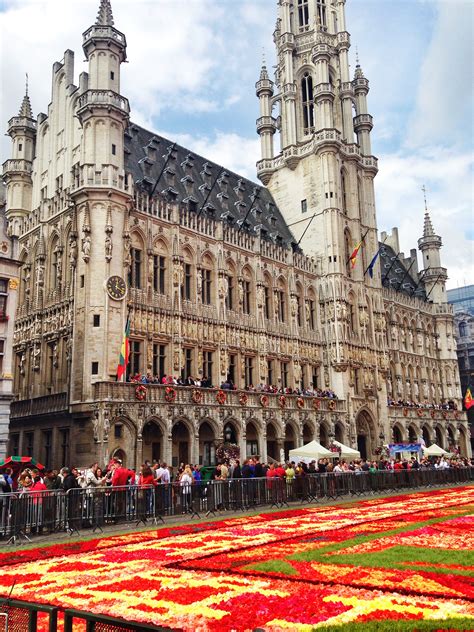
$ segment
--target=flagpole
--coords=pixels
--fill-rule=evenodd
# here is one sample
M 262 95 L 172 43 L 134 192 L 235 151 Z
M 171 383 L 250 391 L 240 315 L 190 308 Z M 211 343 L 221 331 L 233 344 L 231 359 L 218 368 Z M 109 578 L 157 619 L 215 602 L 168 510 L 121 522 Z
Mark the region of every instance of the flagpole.
M 409 274 L 411 269 L 413 266 L 415 262 L 415 259 L 413 259 L 412 262 L 409 267 L 408 270 L 406 270 L 404 275 L 397 288 L 397 292 L 400 289 L 404 281 Z
M 412 294 L 413 296 L 420 285 L 426 275 L 426 274 L 430 269 L 430 267 L 429 267 L 422 271 L 422 272 L 419 279 L 417 284 L 414 289 Z
M 157 179 L 156 180 L 153 188 L 150 195 L 150 199 L 152 198 L 155 192 L 157 186 L 165 170 L 173 152 L 176 146 L 176 142 L 174 142 L 172 146 L 169 149 L 165 162 Z
M 401 251 L 396 255 L 395 256 L 389 269 L 383 277 L 382 280 L 382 285 L 384 282 L 387 278 L 393 266 L 401 253 Z
M 363 237 L 360 242 L 359 248 L 361 247 L 370 229 L 367 229 Z M 350 262 L 352 258 L 352 253 L 346 262 L 346 265 Z M 356 254 L 358 254 L 357 252 Z
M 382 243 L 379 247 L 377 251 L 376 256 L 379 254 L 382 248 L 382 247 L 385 243 L 387 239 L 387 237 L 386 236 L 384 240 Z M 367 273 L 371 266 L 371 264 L 369 264 L 369 265 L 364 272 L 364 277 L 366 273 Z
M 430 291 L 426 297 L 426 301 L 428 301 L 428 299 L 437 283 L 440 278 L 441 278 L 442 274 L 439 274 Z

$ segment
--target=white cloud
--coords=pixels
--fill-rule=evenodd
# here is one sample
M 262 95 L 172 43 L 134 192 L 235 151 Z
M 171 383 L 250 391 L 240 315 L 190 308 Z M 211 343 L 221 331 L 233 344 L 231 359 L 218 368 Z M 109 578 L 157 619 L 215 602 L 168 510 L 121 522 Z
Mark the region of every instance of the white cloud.
M 473 242 L 468 239 L 468 230 L 472 223 L 472 171 L 474 160 L 471 152 L 460 153 L 437 147 L 410 152 L 380 156 L 380 171 L 375 181 L 379 229 L 390 231 L 393 226 L 399 227 L 400 246 L 407 256 L 411 248 L 417 248 L 417 239 L 422 236 L 424 212 L 422 185 L 426 185 L 429 211 L 435 231 L 442 237 L 443 245 L 441 252 L 442 265 L 448 268 L 448 287 L 463 285 L 465 280 L 471 279 L 474 273 L 473 262 Z
M 260 142 L 258 138 L 254 139 L 245 138 L 237 134 L 231 133 L 226 133 L 217 131 L 213 135 L 201 136 L 193 136 L 190 134 L 183 134 L 173 135 L 173 139 L 179 144 L 227 169 L 252 180 L 256 182 L 256 168 L 255 163 L 259 158 L 260 146 Z M 170 139 L 170 134 L 165 131 L 158 134 Z
M 438 6 L 438 15 L 432 38 L 422 65 L 418 89 L 416 107 L 409 125 L 406 141 L 408 147 L 416 147 L 436 141 L 443 145 L 451 146 L 455 143 L 464 144 L 472 144 L 473 134 L 472 108 L 473 104 L 472 78 L 473 74 L 473 40 L 474 6 L 471 2 L 459 1 L 455 3 L 440 2 Z

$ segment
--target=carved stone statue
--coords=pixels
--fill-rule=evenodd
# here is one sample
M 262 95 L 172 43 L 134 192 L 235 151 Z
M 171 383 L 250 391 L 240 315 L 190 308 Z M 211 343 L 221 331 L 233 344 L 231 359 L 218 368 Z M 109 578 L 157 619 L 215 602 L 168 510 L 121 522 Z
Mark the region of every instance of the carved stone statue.
M 88 262 L 90 258 L 91 248 L 91 238 L 89 234 L 85 234 L 84 238 L 82 240 L 82 247 L 83 259 L 86 263 Z
M 69 261 L 71 266 L 75 268 L 77 260 L 78 252 L 78 246 L 77 241 L 74 237 L 70 242 L 70 250 Z
M 112 258 L 113 243 L 110 234 L 107 234 L 105 240 L 105 258 L 107 262 L 110 262 Z
M 25 360 L 26 360 L 24 351 L 23 353 L 22 351 L 20 358 L 19 365 L 19 372 L 21 376 L 24 376 L 25 374 Z

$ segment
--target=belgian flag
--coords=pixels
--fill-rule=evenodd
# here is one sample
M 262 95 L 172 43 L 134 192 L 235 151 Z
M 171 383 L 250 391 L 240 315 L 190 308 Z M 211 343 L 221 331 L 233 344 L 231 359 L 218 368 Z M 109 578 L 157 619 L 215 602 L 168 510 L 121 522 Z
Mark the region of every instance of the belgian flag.
M 117 382 L 125 374 L 129 359 L 129 351 L 130 345 L 129 341 L 130 333 L 130 318 L 128 315 L 127 319 L 120 354 L 119 361 L 117 369 Z

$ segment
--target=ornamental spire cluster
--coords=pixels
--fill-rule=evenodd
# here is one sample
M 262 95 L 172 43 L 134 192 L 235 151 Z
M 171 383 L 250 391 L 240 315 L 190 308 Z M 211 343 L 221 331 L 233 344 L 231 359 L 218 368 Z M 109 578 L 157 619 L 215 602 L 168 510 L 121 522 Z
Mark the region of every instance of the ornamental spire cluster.
M 98 14 L 96 22 L 96 25 L 107 26 L 113 26 L 114 22 L 111 4 L 109 0 L 100 0 L 100 5 Z

